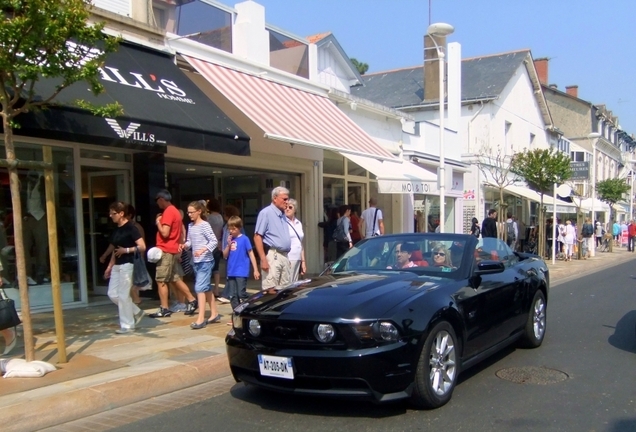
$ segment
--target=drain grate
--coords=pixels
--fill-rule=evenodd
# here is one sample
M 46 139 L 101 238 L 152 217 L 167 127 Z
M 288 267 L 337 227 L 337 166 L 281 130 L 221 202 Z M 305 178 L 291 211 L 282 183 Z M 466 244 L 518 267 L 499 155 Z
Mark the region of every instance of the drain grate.
M 542 385 L 551 384 L 566 380 L 569 376 L 564 372 L 558 370 L 542 367 L 516 367 L 503 369 L 496 372 L 496 376 L 505 380 L 520 384 L 537 384 Z

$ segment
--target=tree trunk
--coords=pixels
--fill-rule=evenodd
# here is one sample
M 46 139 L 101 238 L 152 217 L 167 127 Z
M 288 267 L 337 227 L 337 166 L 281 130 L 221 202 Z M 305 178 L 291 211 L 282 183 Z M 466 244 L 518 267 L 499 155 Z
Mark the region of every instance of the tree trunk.
M 616 221 L 614 220 L 613 213 L 613 204 L 609 203 L 610 210 L 609 215 L 609 221 L 610 225 L 608 227 L 607 231 L 611 236 L 609 243 L 609 252 L 613 252 L 614 241 L 613 230 L 613 226 Z
M 541 194 L 541 198 L 539 211 L 539 215 L 537 227 L 537 255 L 544 257 L 546 249 L 546 240 L 545 225 L 543 203 L 543 194 Z
M 500 193 L 500 211 L 498 217 L 499 221 L 499 225 L 501 228 L 501 232 L 497 234 L 499 234 L 499 238 L 506 242 L 507 238 L 507 232 L 505 224 L 505 214 L 507 206 L 504 202 L 503 195 L 503 188 L 500 187 L 499 191 Z
M 10 187 L 12 203 L 15 251 L 18 283 L 21 303 L 21 318 L 23 323 L 23 327 L 25 351 L 25 357 L 27 362 L 34 361 L 34 344 L 32 326 L 30 312 L 30 307 L 25 258 L 25 254 L 22 225 L 22 207 L 20 193 L 20 183 L 16 166 L 10 164 L 16 161 L 14 144 L 13 139 L 13 133 L 7 113 L 6 107 L 3 107 L 2 119 L 4 130 L 4 137 L 6 156 L 9 163 L 8 171 L 10 180 Z

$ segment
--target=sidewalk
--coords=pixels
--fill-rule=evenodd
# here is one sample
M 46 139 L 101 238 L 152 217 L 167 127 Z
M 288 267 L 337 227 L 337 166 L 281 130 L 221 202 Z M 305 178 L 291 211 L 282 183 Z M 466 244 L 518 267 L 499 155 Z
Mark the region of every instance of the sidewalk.
M 56 365 L 59 369 L 41 378 L 21 379 L 2 379 L 0 386 L 0 423 L 3 431 L 31 431 L 63 423 L 220 378 L 230 373 L 225 353 L 224 338 L 229 329 L 230 306 L 217 304 L 222 317 L 221 322 L 196 331 L 189 329 L 192 318 L 179 313 L 165 319 L 144 318 L 138 331 L 131 335 L 117 335 L 113 332 L 118 328 L 117 309 L 112 304 L 64 311 L 68 364 L 57 364 L 57 350 L 53 314 L 45 313 L 33 315 L 36 358 Z M 596 257 L 586 260 L 567 262 L 558 261 L 553 265 L 548 261 L 553 287 L 568 280 L 636 258 L 636 254 L 629 253 L 623 248 L 616 248 L 614 253 L 600 253 Z M 148 312 L 154 312 L 159 302 L 146 299 L 141 306 Z M 21 344 L 12 352 L 12 357 L 25 358 Z M 251 280 L 250 291 L 257 289 L 258 283 Z

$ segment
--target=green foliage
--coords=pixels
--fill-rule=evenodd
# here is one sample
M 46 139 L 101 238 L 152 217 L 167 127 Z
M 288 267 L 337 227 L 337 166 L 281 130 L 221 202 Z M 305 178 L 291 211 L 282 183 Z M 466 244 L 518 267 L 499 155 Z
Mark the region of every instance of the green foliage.
M 363 75 L 368 71 L 369 67 L 369 65 L 365 63 L 361 62 L 354 58 L 350 58 L 351 61 L 361 75 Z
M 630 186 L 624 179 L 614 178 L 612 179 L 607 179 L 596 183 L 596 192 L 598 199 L 605 202 L 611 206 L 619 201 L 623 200 L 623 194 L 629 192 Z
M 103 32 L 103 23 L 89 24 L 90 0 L 0 0 L 0 10 L 4 11 L 0 25 L 0 102 L 3 116 L 10 120 L 18 114 L 49 104 L 65 88 L 78 81 L 86 81 L 95 95 L 100 93 L 104 90 L 99 80 L 99 69 L 107 54 L 116 50 L 119 40 L 115 38 L 109 38 Z M 34 86 L 37 81 L 44 78 L 56 79 L 58 83 L 53 94 L 47 95 L 35 95 Z M 112 114 L 121 113 L 121 106 L 118 112 L 112 105 L 91 112 Z
M 570 160 L 569 155 L 550 148 L 548 149 L 541 149 L 527 150 L 514 156 L 511 163 L 511 171 L 516 174 L 524 178 L 530 189 L 542 194 L 550 193 L 553 189 L 553 183 L 562 184 L 571 177 Z

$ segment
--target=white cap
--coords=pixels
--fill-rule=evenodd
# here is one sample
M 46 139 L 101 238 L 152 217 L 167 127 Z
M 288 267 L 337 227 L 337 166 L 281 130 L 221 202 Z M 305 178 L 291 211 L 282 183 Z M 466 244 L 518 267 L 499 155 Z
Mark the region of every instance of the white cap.
M 163 253 L 158 247 L 151 247 L 147 252 L 147 258 L 149 262 L 154 263 L 158 262 L 161 258 Z

